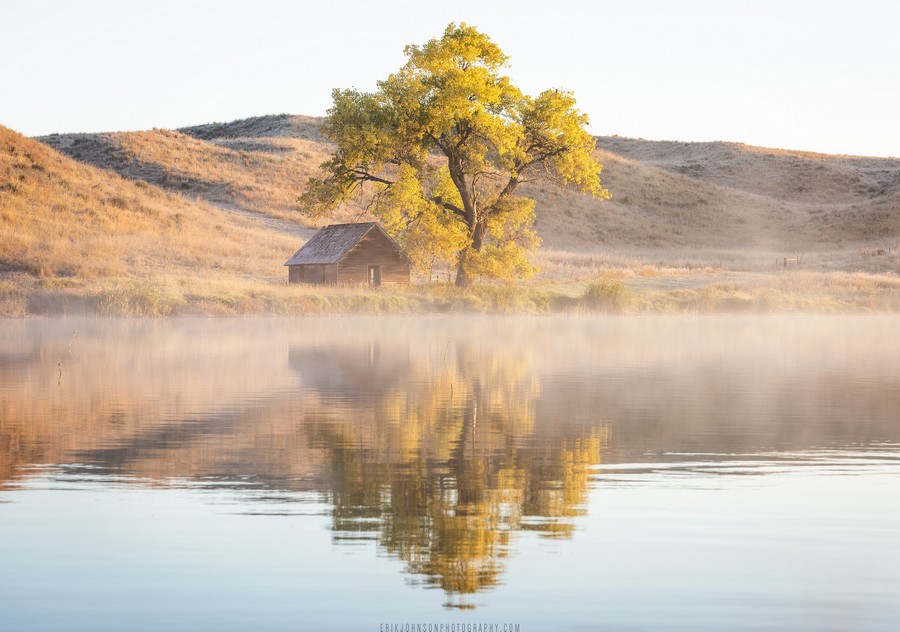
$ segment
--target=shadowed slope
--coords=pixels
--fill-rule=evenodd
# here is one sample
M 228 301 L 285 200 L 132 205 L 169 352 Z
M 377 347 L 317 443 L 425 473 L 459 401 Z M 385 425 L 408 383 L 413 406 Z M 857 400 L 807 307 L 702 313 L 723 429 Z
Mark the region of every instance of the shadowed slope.
M 40 139 L 77 160 L 113 171 L 129 179 L 140 180 L 180 193 L 198 197 L 216 204 L 232 205 L 241 209 L 286 219 L 302 220 L 297 212 L 296 197 L 308 177 L 326 157 L 326 148 L 320 143 L 298 139 L 277 137 L 258 142 L 225 140 L 221 144 L 206 141 L 179 132 L 167 130 L 100 134 L 70 134 L 45 137 Z

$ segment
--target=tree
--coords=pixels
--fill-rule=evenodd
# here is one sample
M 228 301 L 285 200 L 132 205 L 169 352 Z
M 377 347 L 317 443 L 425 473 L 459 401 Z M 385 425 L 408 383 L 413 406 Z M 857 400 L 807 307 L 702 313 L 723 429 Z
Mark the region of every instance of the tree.
M 322 165 L 323 177 L 311 179 L 300 201 L 304 209 L 317 218 L 364 194 L 373 213 L 407 248 L 420 269 L 440 259 L 457 265 L 457 286 L 468 286 L 475 277 L 509 279 L 532 274 L 526 255 L 540 243 L 533 228 L 535 202 L 520 193 L 520 185 L 537 180 L 548 180 L 604 199 L 610 196 L 600 183 L 601 166 L 592 156 L 596 140 L 587 132 L 588 116 L 578 111 L 572 93 L 552 89 L 533 97 L 524 94 L 501 73 L 509 58 L 485 35 L 465 23 L 449 25 L 440 39 L 405 47 L 408 63 L 381 83 L 374 93 L 336 89 L 322 131 L 337 147 L 331 159 Z

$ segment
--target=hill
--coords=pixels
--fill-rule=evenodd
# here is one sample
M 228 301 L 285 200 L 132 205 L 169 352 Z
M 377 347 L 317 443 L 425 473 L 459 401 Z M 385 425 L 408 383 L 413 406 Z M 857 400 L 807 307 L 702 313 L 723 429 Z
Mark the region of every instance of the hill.
M 183 128 L 179 131 L 200 139 L 212 141 L 234 141 L 231 146 L 240 148 L 240 139 L 275 138 L 296 138 L 319 141 L 323 140 L 319 132 L 322 119 L 318 117 L 313 117 L 300 115 L 280 114 L 282 115 L 267 115 L 238 120 L 226 123 L 215 123 L 205 124 Z
M 602 202 L 547 185 L 525 190 L 537 200 L 538 227 L 544 246 L 539 256 L 544 262 L 604 257 L 688 261 L 695 265 L 707 261 L 771 262 L 771 254 L 831 253 L 820 261 L 851 268 L 861 252 L 895 251 L 900 234 L 900 160 L 826 155 L 753 147 L 735 143 L 692 143 L 599 137 L 597 154 L 604 166 L 604 182 L 614 199 Z M 142 180 L 179 193 L 196 196 L 220 206 L 305 224 L 306 220 L 297 213 L 296 198 L 306 180 L 328 156 L 330 147 L 318 134 L 319 118 L 283 114 L 178 129 L 91 135 L 73 134 L 45 136 L 41 140 L 76 159 L 113 171 L 131 180 Z M 348 209 L 342 220 L 364 216 L 364 209 Z M 895 263 L 885 260 L 879 266 L 890 269 Z
M 675 143 L 601 136 L 597 150 L 613 200 L 601 202 L 551 186 L 529 185 L 538 205 L 538 229 L 544 241 L 534 258 L 541 271 L 537 282 L 516 287 L 480 287 L 467 293 L 436 284 L 374 293 L 361 289 L 287 286 L 282 263 L 315 228 L 297 209 L 296 197 L 331 149 L 319 135 L 319 119 L 281 114 L 173 130 L 95 134 L 55 134 L 36 141 L 0 126 L 0 315 L 68 313 L 165 314 L 308 313 L 362 311 L 660 310 L 775 309 L 856 310 L 900 308 L 900 160 L 822 155 L 751 147 L 732 143 Z M 803 253 L 803 269 L 779 274 L 773 260 Z M 366 217 L 365 208 L 349 208 L 329 221 L 353 221 Z
M 178 131 L 156 129 L 151 131 L 96 134 L 70 134 L 45 137 L 40 140 L 72 158 L 116 173 L 130 180 L 146 182 L 177 193 L 203 199 L 209 202 L 279 218 L 298 219 L 295 200 L 306 179 L 327 156 L 327 148 L 322 142 L 279 136 L 258 139 L 222 137 L 213 143 Z
M 80 301 L 93 301 L 92 308 L 163 314 L 184 300 L 211 295 L 236 283 L 273 279 L 280 270 L 284 253 L 295 248 L 300 239 L 271 230 L 237 214 L 157 188 L 140 179 L 127 179 L 106 170 L 79 162 L 42 143 L 0 126 L 0 302 L 4 305 L 0 313 L 39 312 L 81 308 Z
M 754 147 L 737 143 L 695 143 L 647 141 L 612 137 L 600 138 L 600 145 L 612 153 L 670 173 L 686 176 L 693 182 L 711 185 L 750 196 L 747 207 L 739 210 L 744 217 L 752 217 L 755 208 L 761 208 L 759 197 L 775 208 L 797 217 L 788 227 L 792 232 L 799 228 L 805 245 L 812 248 L 880 238 L 896 239 L 900 231 L 900 159 L 831 155 Z M 799 237 L 776 232 L 771 236 L 786 241 Z

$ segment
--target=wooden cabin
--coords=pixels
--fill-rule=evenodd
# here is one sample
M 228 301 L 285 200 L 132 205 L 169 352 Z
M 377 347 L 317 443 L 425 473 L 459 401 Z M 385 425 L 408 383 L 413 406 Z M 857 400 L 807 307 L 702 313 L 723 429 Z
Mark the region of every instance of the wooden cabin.
M 410 259 L 403 250 L 376 222 L 360 223 L 330 225 L 321 229 L 284 264 L 289 270 L 289 283 L 344 284 L 366 284 L 374 286 L 385 284 L 410 284 Z

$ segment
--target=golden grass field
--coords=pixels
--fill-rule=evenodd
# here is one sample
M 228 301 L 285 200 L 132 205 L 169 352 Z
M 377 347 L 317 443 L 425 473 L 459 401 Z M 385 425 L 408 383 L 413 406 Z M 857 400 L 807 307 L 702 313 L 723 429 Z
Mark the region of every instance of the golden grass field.
M 296 198 L 331 148 L 318 134 L 319 119 L 283 114 L 183 129 L 97 134 L 63 134 L 31 139 L 0 126 L 0 314 L 8 316 L 78 312 L 139 315 L 349 312 L 530 311 L 772 311 L 795 310 L 832 311 L 896 310 L 900 299 L 900 160 L 826 155 L 757 148 L 733 143 L 683 143 L 600 137 L 597 150 L 612 200 L 602 202 L 547 185 L 534 185 L 526 192 L 537 199 L 537 228 L 544 243 L 534 256 L 538 277 L 514 286 L 483 286 L 464 292 L 447 285 L 421 282 L 407 289 L 288 287 L 283 263 L 316 227 L 297 210 Z M 350 208 L 331 221 L 367 219 L 363 210 Z M 783 267 L 783 258 L 800 256 L 800 266 Z

